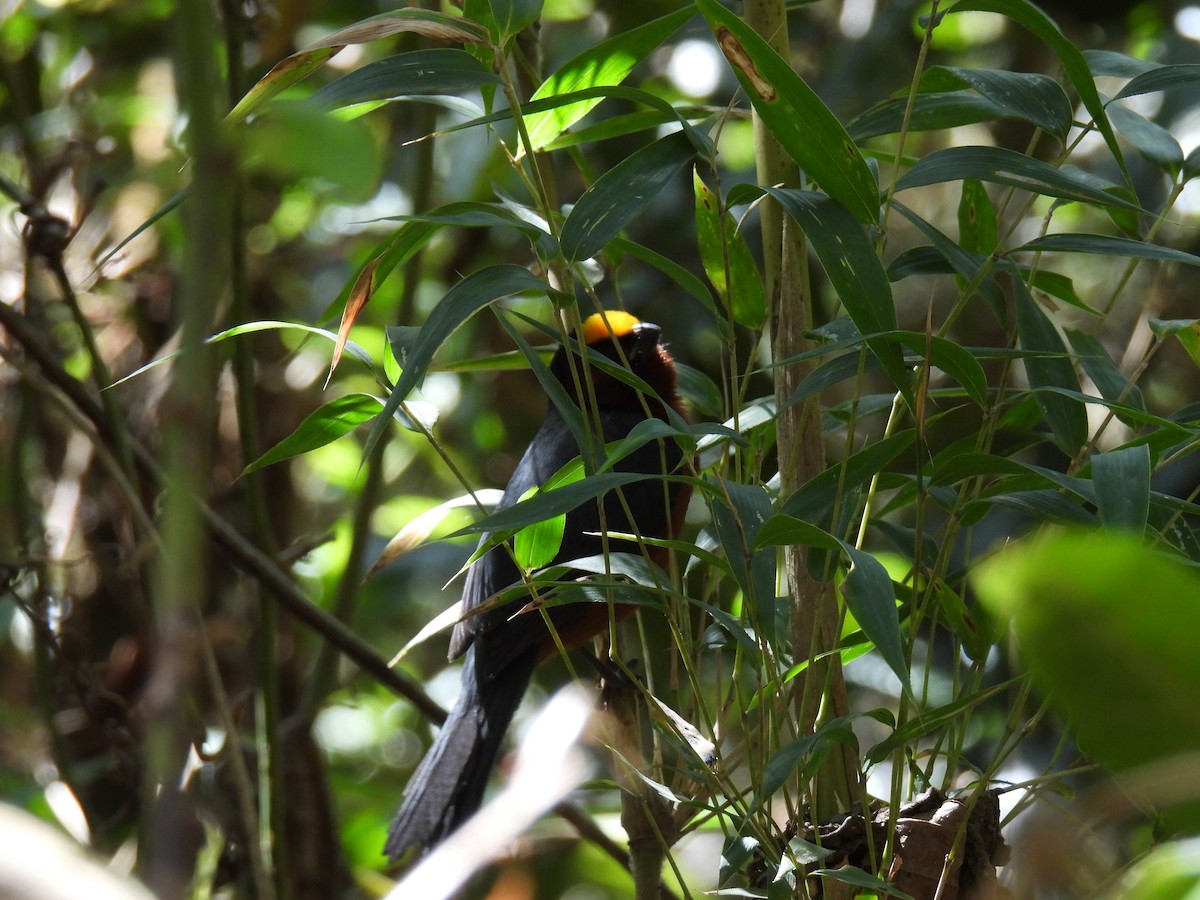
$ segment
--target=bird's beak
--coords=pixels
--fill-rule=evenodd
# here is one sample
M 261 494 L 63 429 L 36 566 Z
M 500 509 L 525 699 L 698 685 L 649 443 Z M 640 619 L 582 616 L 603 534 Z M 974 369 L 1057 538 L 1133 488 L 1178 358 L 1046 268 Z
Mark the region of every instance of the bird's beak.
M 640 322 L 633 329 L 635 340 L 630 355 L 631 363 L 634 359 L 643 357 L 654 352 L 658 346 L 662 331 L 660 327 L 652 323 Z

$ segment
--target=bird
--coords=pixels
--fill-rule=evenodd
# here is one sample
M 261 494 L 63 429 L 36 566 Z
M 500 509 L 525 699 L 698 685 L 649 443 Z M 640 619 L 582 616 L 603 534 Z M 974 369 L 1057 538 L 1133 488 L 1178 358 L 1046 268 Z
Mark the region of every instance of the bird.
M 529 601 L 528 594 L 471 616 L 470 612 L 522 578 L 509 547 L 497 543 L 469 567 L 463 587 L 462 612 L 450 639 L 449 659 L 463 658 L 461 693 L 434 742 L 408 782 L 401 805 L 390 826 L 384 852 L 394 862 L 416 849 L 423 855 L 438 845 L 479 808 L 507 729 L 525 693 L 536 667 L 559 652 L 543 616 L 537 612 L 513 615 Z M 584 319 L 579 331 L 585 346 L 637 375 L 654 393 L 643 393 L 590 361 L 584 370 L 582 355 L 568 344 L 558 348 L 548 369 L 605 444 L 625 438 L 634 427 L 650 418 L 670 420 L 669 408 L 685 419 L 674 360 L 662 342 L 661 328 L 621 310 L 606 310 Z M 692 490 L 685 477 L 691 464 L 676 440 L 655 440 L 644 444 L 614 464 L 615 471 L 647 474 L 646 482 L 639 480 L 567 511 L 561 545 L 550 565 L 608 552 L 640 552 L 638 543 L 611 534 L 666 538 L 678 535 Z M 582 454 L 581 449 L 556 406 L 550 403 L 544 421 L 515 468 L 498 505 L 499 510 L 514 504 Z M 610 626 L 608 603 L 579 602 L 550 606 L 545 611 L 565 649 L 578 647 Z M 651 547 L 651 559 L 664 566 L 668 552 Z M 627 615 L 634 607 L 617 604 L 615 617 Z

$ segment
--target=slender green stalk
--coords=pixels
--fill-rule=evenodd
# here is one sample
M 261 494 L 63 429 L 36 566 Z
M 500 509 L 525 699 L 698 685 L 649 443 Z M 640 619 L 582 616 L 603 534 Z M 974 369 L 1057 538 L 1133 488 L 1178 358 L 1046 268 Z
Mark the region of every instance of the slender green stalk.
M 180 351 L 160 413 L 166 492 L 162 516 L 163 554 L 158 561 L 154 593 L 155 651 L 146 692 L 147 722 L 145 791 L 147 812 L 143 819 L 139 860 L 148 883 L 159 896 L 178 896 L 183 874 L 173 866 L 174 849 L 183 841 L 180 804 L 170 802 L 189 748 L 191 730 L 184 711 L 190 707 L 197 672 L 195 603 L 207 593 L 207 545 L 200 503 L 207 491 L 210 466 L 209 446 L 214 418 L 215 378 L 210 355 L 202 344 L 213 328 L 211 312 L 228 289 L 228 255 L 221 229 L 229 220 L 228 157 L 221 135 L 217 99 L 220 95 L 215 60 L 216 33 L 211 6 L 204 0 L 184 0 L 176 7 L 175 59 L 181 106 L 188 120 L 187 140 L 195 195 L 184 209 L 184 243 L 176 321 L 180 331 Z
M 809 653 L 813 661 L 795 680 L 794 689 L 798 702 L 799 733 L 811 733 L 821 714 L 832 717 L 849 713 L 839 655 L 827 652 L 837 648 L 839 613 L 831 584 L 818 582 L 807 572 L 801 547 L 789 546 L 783 552 L 787 589 L 792 605 L 791 643 L 795 654 Z M 779 205 L 769 198 L 759 209 L 763 236 L 764 280 L 770 311 L 773 358 L 779 360 L 799 356 L 810 347 L 804 332 L 813 323 L 812 300 L 803 235 L 786 223 Z M 826 468 L 818 397 L 793 406 L 788 401 L 810 369 L 803 365 L 788 365 L 775 369 L 775 392 L 777 407 L 777 441 L 782 495 L 787 496 Z M 816 778 L 814 818 L 828 817 L 847 807 L 857 795 L 857 760 L 850 751 L 829 754 L 829 762 Z M 798 170 L 756 112 L 754 118 L 757 178 L 761 185 L 798 185 Z M 744 19 L 786 60 L 790 51 L 784 0 L 746 0 Z
M 279 677 L 276 648 L 278 617 L 276 605 L 257 584 L 252 584 L 258 595 L 258 709 L 262 715 L 256 717 L 256 741 L 261 770 L 260 793 L 264 801 L 259 811 L 255 866 L 263 869 L 277 898 L 288 897 L 283 800 L 284 749 L 279 737 Z M 230 166 L 231 198 L 227 235 L 230 258 L 231 305 L 227 328 L 253 319 L 246 262 L 244 184 L 238 165 Z M 233 370 L 237 387 L 235 402 L 243 461 L 255 460 L 260 455 L 259 412 L 256 402 L 253 341 L 234 341 L 233 346 Z M 231 109 L 244 94 L 246 78 L 243 65 L 245 25 L 239 5 L 231 0 L 222 0 L 229 103 Z M 267 503 L 261 473 L 251 473 L 241 479 L 256 544 L 269 554 L 277 550 L 277 537 L 267 512 Z

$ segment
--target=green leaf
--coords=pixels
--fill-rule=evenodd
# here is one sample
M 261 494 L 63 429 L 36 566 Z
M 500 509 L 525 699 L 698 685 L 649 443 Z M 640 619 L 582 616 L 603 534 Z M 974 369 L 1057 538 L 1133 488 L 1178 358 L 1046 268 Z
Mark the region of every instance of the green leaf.
M 1018 265 L 1018 269 L 1022 278 L 1031 283 L 1033 287 L 1076 308 L 1093 315 L 1099 315 L 1098 311 L 1084 302 L 1076 292 L 1073 280 L 1067 276 L 1041 268 L 1033 270 L 1026 266 Z
M 679 393 L 701 421 L 715 419 L 720 415 L 722 408 L 722 394 L 714 381 L 706 373 L 676 361 Z
M 775 365 L 783 365 L 816 358 L 860 345 L 865 342 L 877 344 L 891 342 L 905 346 L 923 360 L 928 352 L 929 362 L 957 380 L 971 399 L 981 406 L 986 406 L 987 384 L 986 377 L 975 353 L 947 339 L 908 331 L 893 331 L 866 336 L 858 335 L 817 347 L 800 356 L 779 361 Z M 843 356 L 815 370 L 798 386 L 789 402 L 794 404 L 842 379 L 856 375 L 860 363 L 856 358 Z M 867 369 L 873 368 L 868 361 Z
M 914 443 L 916 433 L 911 429 L 905 429 L 881 440 L 850 456 L 811 479 L 778 507 L 780 513 L 804 520 L 817 520 L 831 509 L 839 493 L 861 486 Z
M 860 152 L 838 119 L 782 58 L 742 20 L 715 0 L 695 0 L 697 5 L 712 29 L 718 44 L 764 123 L 794 161 L 827 194 L 843 205 L 860 223 L 875 224 L 879 214 L 880 196 L 876 181 Z
M 518 214 L 511 209 L 498 203 L 489 203 L 474 201 L 460 201 L 451 203 L 422 214 L 407 216 L 398 216 L 386 217 L 390 221 L 409 222 L 416 221 L 432 223 L 442 226 L 476 227 L 483 228 L 505 227 L 512 228 L 527 234 L 536 235 L 545 233 L 545 229 Z
M 425 222 L 409 222 L 378 244 L 358 267 L 353 277 L 347 280 L 339 294 L 321 315 L 321 319 L 327 319 L 345 309 L 353 290 L 368 267 L 373 265 L 372 285 L 377 291 L 395 269 L 401 266 L 423 247 L 437 231 L 439 226 Z
M 1116 207 L 1135 212 L 1141 211 L 1136 205 L 1097 186 L 1097 179 L 1074 170 L 1055 168 L 1041 161 L 1004 148 L 968 146 L 950 148 L 934 152 L 920 159 L 897 183 L 896 191 L 960 180 L 972 179 L 1006 185 L 1061 199 Z
M 823 364 L 807 375 L 788 399 L 789 406 L 800 403 L 809 398 L 844 380 L 857 377 L 860 372 L 864 375 L 876 371 L 880 366 L 878 359 L 870 354 L 864 361 L 859 354 L 845 354 Z
M 239 325 L 207 338 L 204 343 L 213 344 L 221 342 L 230 338 L 266 330 L 295 330 L 326 338 L 332 342 L 337 343 L 337 334 L 314 326 L 287 322 L 263 320 Z M 133 379 L 149 370 L 178 357 L 182 351 L 174 351 L 148 363 L 131 373 L 113 382 L 109 387 L 115 387 Z M 363 347 L 352 341 L 347 341 L 343 351 L 361 362 L 379 380 L 377 371 L 370 355 Z
M 515 561 L 522 570 L 528 571 L 544 567 L 551 562 L 560 549 L 565 531 L 565 513 L 528 524 L 513 536 L 513 546 Z M 581 481 L 584 476 L 584 470 L 578 459 L 551 477 L 541 488 L 531 488 L 520 500 L 525 500 L 560 486 Z
M 990 12 L 1005 16 L 1021 25 L 1037 37 L 1053 51 L 1084 106 L 1095 122 L 1128 184 L 1130 176 L 1119 144 L 1106 115 L 1103 102 L 1096 88 L 1088 63 L 1078 49 L 1043 11 L 1027 0 L 963 0 L 947 10 L 947 14 L 968 11 Z
M 649 107 L 663 116 L 663 121 L 676 123 L 692 137 L 694 145 L 702 146 L 705 140 L 696 129 L 691 126 L 684 111 L 678 110 L 665 99 L 645 90 L 618 85 L 587 88 L 522 104 L 521 111 L 524 116 L 550 111 L 573 103 L 595 99 L 617 99 Z M 513 118 L 512 110 L 507 107 L 481 117 L 449 126 L 441 130 L 439 134 L 448 134 L 498 122 L 507 121 Z
M 1064 139 L 1072 124 L 1072 107 L 1065 93 L 1056 81 L 1046 75 L 990 69 L 979 69 L 952 67 L 940 67 L 941 71 L 948 73 L 972 88 L 1011 116 L 1032 123 L 1060 139 Z
M 1109 76 L 1130 79 L 1162 67 L 1160 63 L 1139 59 L 1116 51 L 1091 49 L 1083 51 L 1083 55 L 1094 76 Z
M 407 52 L 379 60 L 347 74 L 316 92 L 307 102 L 325 108 L 340 108 L 368 101 L 387 100 L 402 96 L 458 92 L 483 85 L 500 83 L 495 74 L 467 52 L 454 49 L 439 48 Z
M 644 59 L 695 13 L 689 6 L 627 31 L 619 33 L 589 48 L 563 65 L 537 88 L 531 99 L 535 101 L 591 87 L 620 84 L 638 62 Z M 525 124 L 534 150 L 545 149 L 564 131 L 599 104 L 602 98 L 597 97 L 589 100 L 575 102 L 542 112 L 525 116 Z
M 504 297 L 527 292 L 550 294 L 550 288 L 523 267 L 512 265 L 497 265 L 478 271 L 452 287 L 434 309 L 424 324 L 414 345 L 405 359 L 401 359 L 402 374 L 387 401 L 383 414 L 372 427 L 364 449 L 364 459 L 369 456 L 391 417 L 406 398 L 408 393 L 422 381 L 437 349 L 477 311 Z
M 1200 256 L 1171 248 L 1122 237 L 1088 234 L 1063 233 L 1044 236 L 1029 242 L 1018 249 L 1024 251 L 1042 251 L 1084 253 L 1105 256 L 1120 256 L 1180 263 L 1192 266 L 1200 266 Z
M 757 547 L 796 545 L 809 546 L 840 553 L 843 548 L 842 542 L 826 531 L 810 522 L 783 513 L 774 515 L 763 524 L 757 535 Z
M 701 108 L 681 109 L 669 112 L 661 109 L 643 110 L 629 113 L 613 115 L 595 122 L 579 126 L 562 133 L 546 145 L 546 150 L 556 150 L 593 144 L 612 139 L 651 131 L 669 123 L 673 124 L 680 121 L 681 116 L 703 118 L 708 111 Z
M 771 516 L 771 501 L 765 489 L 759 485 L 742 484 L 731 481 L 718 482 L 713 479 L 710 484 L 721 486 L 713 493 L 720 498 L 713 503 L 714 522 L 717 535 L 731 570 L 746 599 L 751 615 L 751 623 L 757 632 L 775 648 L 785 636 L 776 628 L 775 553 L 757 550 L 757 537 L 760 529 Z
M 989 255 L 997 250 L 999 241 L 995 208 L 983 184 L 979 180 L 968 179 L 963 182 L 958 210 L 958 219 L 960 243 L 963 250 L 971 254 Z
M 1128 531 L 1140 536 L 1145 530 L 1149 514 L 1151 466 L 1149 448 L 1143 444 L 1116 449 L 1095 455 L 1091 458 L 1092 478 L 1095 488 L 1096 501 L 1101 521 L 1107 528 Z
M 1111 402 L 1127 404 L 1141 411 L 1145 412 L 1145 405 L 1140 388 L 1135 384 L 1131 384 L 1111 358 L 1102 344 L 1094 336 L 1072 329 L 1066 329 L 1066 336 L 1083 369 L 1096 386 L 1102 397 Z M 1132 420 L 1117 412 L 1118 416 L 1129 425 Z
M 597 442 L 590 439 L 587 425 L 584 420 L 582 412 L 556 377 L 551 373 L 548 365 L 509 320 L 507 316 L 497 315 L 498 320 L 526 360 L 530 369 L 571 433 L 577 447 L 583 448 L 586 468 L 593 472 L 601 462 L 596 458 Z
M 1114 99 L 1118 99 L 1180 87 L 1189 87 L 1200 83 L 1200 65 L 1192 64 L 1178 64 L 1158 67 L 1140 74 L 1130 80 Z
M 987 99 L 966 91 L 957 91 L 948 93 L 918 94 L 907 124 L 910 132 L 942 130 L 1010 117 L 1009 112 Z M 899 133 L 904 126 L 908 102 L 906 98 L 882 102 L 868 109 L 848 123 L 847 129 L 852 138 L 859 141 L 886 134 Z
M 881 742 L 871 747 L 864 756 L 869 764 L 878 764 L 898 749 L 907 745 L 926 735 L 939 730 L 951 723 L 963 723 L 966 713 L 1014 687 L 1016 678 L 966 696 L 931 710 L 925 710 L 899 727 Z
M 1015 276 L 1012 280 L 1016 303 L 1016 313 L 1019 343 L 1022 349 L 1057 355 L 1037 355 L 1026 358 L 1024 364 L 1030 384 L 1035 388 L 1058 388 L 1078 393 L 1080 389 L 1074 366 L 1062 339 L 1049 318 L 1020 279 Z M 1071 458 L 1086 443 L 1088 430 L 1086 413 L 1081 403 L 1057 393 L 1038 391 L 1035 398 L 1051 429 L 1056 445 Z
M 1200 594 L 1200 577 L 1196 570 L 1143 547 L 1138 537 L 1105 533 L 1059 533 L 1013 545 L 977 569 L 973 578 L 978 594 L 989 609 L 1011 621 L 1020 648 L 1034 678 L 1075 731 L 1081 748 L 1102 763 L 1124 768 L 1195 751 L 1200 728 L 1200 652 L 1200 618 L 1196 614 L 1196 599 Z
M 681 439 L 685 441 L 691 441 L 690 433 L 681 431 L 670 424 L 656 418 L 652 418 L 637 423 L 626 436 L 618 440 L 607 443 L 604 449 L 604 460 L 598 471 L 607 471 L 639 448 L 651 442 L 666 439 Z
M 845 543 L 844 550 L 852 564 L 841 586 L 848 607 L 865 635 L 869 638 L 910 696 L 912 691 L 892 581 L 883 565 L 874 556 Z
M 790 778 L 803 759 L 814 749 L 819 737 L 819 732 L 801 738 L 784 745 L 774 752 L 764 768 L 761 786 L 757 787 L 756 796 L 759 800 L 773 797 Z
M 496 512 L 460 529 L 448 537 L 457 537 L 473 533 L 488 532 L 495 534 L 522 528 L 566 513 L 585 503 L 620 487 L 649 480 L 647 474 L 634 472 L 605 472 L 568 483 L 556 488 L 541 491 L 528 498 Z
M 743 198 L 748 194 L 767 193 L 776 199 L 801 228 L 838 293 L 839 298 L 861 333 L 866 334 L 896 329 L 896 315 L 889 282 L 872 243 L 861 225 L 852 218 L 840 203 L 820 193 L 790 189 L 739 186 L 730 194 Z
M 557 247 L 544 220 L 534 211 L 516 204 L 507 205 L 469 201 L 451 203 L 421 215 L 386 217 L 390 221 L 397 221 L 409 223 L 424 223 L 439 228 L 450 226 L 482 228 L 507 228 L 516 230 L 526 237 L 536 253 L 543 257 L 553 257 L 557 252 Z
M 907 691 L 912 692 L 908 673 L 893 584 L 885 569 L 873 556 L 834 536 L 808 521 L 784 512 L 769 518 L 757 533 L 757 546 L 762 547 L 800 544 L 838 553 L 848 562 L 849 570 L 842 584 L 842 591 L 848 606 L 866 637 L 872 642 Z
M 1123 136 L 1150 162 L 1171 175 L 1179 172 L 1184 162 L 1184 154 L 1178 141 L 1164 128 L 1118 102 L 1108 104 L 1106 109 L 1112 123 Z
M 993 646 L 997 643 L 1001 636 L 994 627 L 989 627 L 992 620 L 981 608 L 969 609 L 960 594 L 944 581 L 939 578 L 934 585 L 934 589 L 942 615 L 962 643 L 963 650 L 971 660 L 981 663 L 985 661 Z
M 403 32 L 413 32 L 435 40 L 463 42 L 482 42 L 485 38 L 484 29 L 467 18 L 414 8 L 406 8 L 375 16 L 338 30 L 306 48 L 291 55 L 277 64 L 246 93 L 225 119 L 230 123 L 239 122 L 258 109 L 268 100 L 309 75 L 347 45 L 367 42 Z
M 1150 319 L 1149 324 L 1153 333 L 1160 338 L 1176 337 L 1195 364 L 1200 367 L 1200 319 L 1184 319 L 1172 320 Z
M 486 0 L 491 12 L 490 24 L 494 25 L 496 44 L 503 47 L 521 31 L 535 22 L 541 14 L 544 0 Z
M 761 784 L 756 787 L 754 808 L 759 808 L 762 803 L 775 796 L 790 778 L 806 757 L 821 757 L 833 741 L 844 742 L 847 735 L 853 740 L 853 732 L 847 727 L 855 716 L 845 716 L 835 718 L 823 724 L 816 732 L 786 744 L 774 752 L 764 768 Z M 811 760 L 807 769 L 813 765 Z
M 857 867 L 847 865 L 833 869 L 816 869 L 810 874 L 866 890 L 878 895 L 894 897 L 900 900 L 914 900 L 911 896 L 898 888 Z
M 560 246 L 568 262 L 579 262 L 594 256 L 622 229 L 650 204 L 688 162 L 695 156 L 696 150 L 689 135 L 677 131 L 639 150 L 602 175 L 582 196 L 568 215 L 560 235 Z
M 702 281 L 685 268 L 669 258 L 645 246 L 618 236 L 609 241 L 609 246 L 614 253 L 626 256 L 631 256 L 642 261 L 664 273 L 677 285 L 682 288 L 702 303 L 713 315 L 715 323 L 724 335 L 727 330 L 724 317 L 720 315 L 712 294 Z
M 693 182 L 695 195 L 697 238 L 702 262 L 710 281 L 723 301 L 730 305 L 735 321 L 752 329 L 760 329 L 765 323 L 767 314 L 765 293 L 758 268 L 732 216 L 723 208 L 719 197 L 708 188 L 698 174 L 694 173 Z
M 1123 873 L 1118 886 L 1111 896 L 1116 900 L 1194 900 L 1200 896 L 1200 839 L 1194 837 L 1158 843 L 1152 847 Z
M 802 190 L 738 185 L 730 194 L 729 203 L 744 202 L 746 198 L 766 193 L 774 197 L 803 231 L 851 319 L 863 336 L 896 329 L 896 318 L 890 283 L 871 242 L 860 224 L 836 201 L 822 194 Z M 867 341 L 899 389 L 911 398 L 912 375 L 897 346 L 885 343 L 874 344 L 869 337 Z
M 248 474 L 264 467 L 299 455 L 329 444 L 379 414 L 384 405 L 382 400 L 369 394 L 355 393 L 341 397 L 325 404 L 306 417 L 292 434 L 245 467 L 242 474 Z
M 981 268 L 990 264 L 986 254 L 968 252 L 965 246 L 960 246 L 937 228 L 903 204 L 897 202 L 893 205 L 899 213 L 911 222 L 929 238 L 937 252 L 949 263 L 955 273 L 966 283 L 975 283 Z M 1002 322 L 1005 317 L 1004 307 L 1005 303 L 1004 298 L 994 279 L 989 275 L 979 282 L 978 292 Z M 993 247 L 988 254 L 998 248 Z

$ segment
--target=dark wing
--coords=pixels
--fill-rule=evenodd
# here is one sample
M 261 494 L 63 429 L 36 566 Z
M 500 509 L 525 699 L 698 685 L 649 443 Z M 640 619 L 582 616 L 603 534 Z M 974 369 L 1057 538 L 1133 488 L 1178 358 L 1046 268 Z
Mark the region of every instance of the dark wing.
M 541 428 L 527 448 L 510 478 L 497 509 L 503 509 L 513 505 L 531 488 L 540 486 L 565 465 L 580 454 L 578 447 L 560 415 L 552 407 Z M 495 594 L 518 581 L 520 574 L 508 551 L 498 545 L 474 563 L 467 573 L 462 596 L 462 610 L 464 614 L 478 607 Z M 511 616 L 511 610 L 500 608 L 460 621 L 454 628 L 448 654 L 452 660 L 464 653 L 479 633 L 492 630 Z M 486 543 L 491 534 L 483 534 L 480 544 Z
M 474 642 L 477 653 L 485 652 L 493 665 L 482 671 L 499 672 L 505 662 L 546 641 L 547 634 L 541 615 L 531 614 L 512 618 L 516 601 L 463 620 L 455 627 L 450 646 L 451 659 L 461 654 Z M 522 457 L 503 495 L 499 509 L 514 504 L 529 488 L 541 485 L 580 453 L 577 445 L 558 413 L 551 409 L 543 426 Z M 657 481 L 653 486 L 636 483 L 625 488 L 625 497 L 635 511 L 636 527 L 629 520 L 616 493 L 604 496 L 605 521 L 609 532 L 637 532 L 662 537 L 667 531 L 667 503 Z M 499 546 L 486 553 L 469 569 L 463 591 L 463 612 L 467 612 L 519 580 L 520 574 L 505 547 Z M 600 530 L 599 506 L 593 501 L 567 512 L 563 543 L 553 563 L 600 554 L 605 544 L 595 533 Z M 645 472 L 658 478 L 664 471 L 664 452 L 667 472 L 676 468 L 682 455 L 675 442 L 650 442 L 617 463 L 617 471 Z M 623 438 L 646 414 L 640 410 L 606 410 L 601 414 L 605 443 Z M 555 607 L 551 613 L 559 631 L 569 631 L 572 618 L 580 615 L 579 603 Z M 609 549 L 636 552 L 636 546 L 625 547 L 609 540 Z M 633 501 L 635 491 L 644 494 Z

